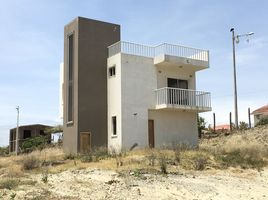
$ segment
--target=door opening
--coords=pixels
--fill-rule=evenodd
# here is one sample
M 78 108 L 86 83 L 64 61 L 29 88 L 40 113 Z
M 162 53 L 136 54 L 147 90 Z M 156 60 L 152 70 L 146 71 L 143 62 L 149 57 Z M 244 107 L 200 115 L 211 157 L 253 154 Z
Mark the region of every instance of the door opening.
M 149 146 L 150 148 L 154 148 L 155 146 L 154 130 L 154 120 L 148 120 L 148 136 Z
M 167 81 L 168 89 L 169 87 L 168 91 L 167 96 L 168 94 L 168 104 L 175 104 L 182 105 L 187 104 L 188 100 L 188 92 L 185 90 L 188 89 L 188 82 L 187 80 L 183 80 L 179 79 L 168 78 Z M 182 89 L 184 90 L 177 90 L 177 88 Z
M 91 147 L 91 133 L 89 132 L 80 132 L 80 153 L 85 153 L 90 151 Z

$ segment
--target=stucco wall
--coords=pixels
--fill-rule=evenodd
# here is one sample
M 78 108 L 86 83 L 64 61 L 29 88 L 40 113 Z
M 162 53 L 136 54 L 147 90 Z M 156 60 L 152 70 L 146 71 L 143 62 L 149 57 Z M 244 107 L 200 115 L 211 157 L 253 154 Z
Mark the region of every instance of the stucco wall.
M 157 87 L 156 72 L 156 68 L 153 64 L 153 59 L 144 57 L 122 54 L 122 117 L 122 134 L 123 148 L 127 149 L 136 143 L 138 144 L 138 147 L 143 147 L 148 145 L 148 108 L 155 108 L 155 96 L 154 91 Z
M 189 89 L 195 89 L 195 72 L 179 68 L 155 66 L 153 62 L 153 58 L 150 58 L 125 54 L 118 54 L 108 59 L 107 74 L 109 67 L 116 65 L 116 76 L 111 78 L 108 77 L 108 146 L 110 147 L 122 149 L 128 149 L 135 144 L 140 148 L 148 146 L 148 119 L 152 119 L 155 120 L 155 143 L 157 147 L 176 141 L 193 145 L 197 144 L 198 135 L 197 130 L 197 119 L 196 112 L 186 112 L 170 110 L 169 111 L 155 110 L 155 89 L 163 87 L 167 87 L 167 78 L 174 78 L 188 80 Z M 117 136 L 112 136 L 112 125 L 111 120 L 112 116 L 117 116 Z
M 197 113 L 193 112 L 188 112 L 169 110 L 149 110 L 149 119 L 155 120 L 154 121 L 155 146 L 155 147 L 170 146 L 174 144 L 181 143 L 187 144 L 191 146 L 195 146 L 198 144 L 198 140 L 197 117 Z
M 167 87 L 167 79 L 170 78 L 186 80 L 188 81 L 188 89 L 192 89 L 194 90 L 196 89 L 195 76 L 195 72 L 190 70 L 186 70 L 185 68 L 174 67 L 162 66 L 157 66 L 157 88 L 160 88 Z
M 108 87 L 107 85 L 108 91 L 108 119 L 107 123 L 108 131 L 108 147 L 110 150 L 117 149 L 121 149 L 122 133 L 121 127 L 122 123 L 121 112 L 121 54 L 116 54 L 108 59 L 107 64 L 107 80 Z M 113 135 L 112 131 L 112 116 L 116 116 L 117 120 L 117 135 L 115 136 Z M 115 76 L 109 77 L 109 68 L 113 66 L 115 66 L 116 73 Z

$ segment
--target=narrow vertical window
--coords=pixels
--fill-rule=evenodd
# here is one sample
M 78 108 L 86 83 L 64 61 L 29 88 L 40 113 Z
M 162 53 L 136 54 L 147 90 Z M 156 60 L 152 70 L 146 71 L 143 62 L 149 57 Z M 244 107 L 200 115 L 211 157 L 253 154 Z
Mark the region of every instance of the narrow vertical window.
M 68 36 L 68 55 L 67 53 L 68 59 L 67 57 L 68 65 L 68 97 L 67 106 L 68 104 L 67 111 L 67 120 L 68 122 L 72 122 L 73 120 L 73 71 L 74 53 L 74 49 L 73 51 L 74 45 L 74 41 L 73 34 Z
M 117 135 L 117 123 L 116 116 L 112 116 L 112 131 L 113 135 Z
M 111 67 L 109 69 L 109 77 L 112 77 L 116 75 L 116 70 L 115 66 Z

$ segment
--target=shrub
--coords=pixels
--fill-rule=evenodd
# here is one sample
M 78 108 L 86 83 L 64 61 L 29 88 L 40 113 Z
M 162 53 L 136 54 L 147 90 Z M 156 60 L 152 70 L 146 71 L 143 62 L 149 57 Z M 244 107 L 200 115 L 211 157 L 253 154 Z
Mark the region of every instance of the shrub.
M 198 133 L 199 137 L 201 137 L 202 131 L 205 130 L 206 123 L 204 118 L 199 116 L 198 116 L 197 120 L 198 126 Z
M 70 154 L 65 154 L 64 156 L 64 160 L 74 160 L 77 156 L 75 154 L 69 153 Z
M 10 190 L 16 188 L 18 186 L 20 182 L 19 183 L 19 179 L 15 179 L 9 178 L 8 179 L 4 179 L 0 180 L 0 189 L 6 189 Z
M 88 152 L 84 154 L 80 155 L 81 162 L 86 162 L 84 163 L 91 162 L 93 161 L 93 155 L 91 151 Z
M 246 122 L 242 121 L 239 123 L 239 129 L 241 130 L 245 130 L 249 128 L 249 126 Z
M 155 150 L 150 149 L 149 151 L 149 155 L 147 156 L 146 156 L 149 162 L 149 166 L 154 166 L 155 165 L 156 155 L 154 151 Z
M 7 156 L 9 153 L 9 147 L 7 146 L 5 147 L 0 147 L 0 156 Z
M 207 158 L 205 157 L 199 156 L 201 157 L 195 157 L 194 160 L 194 169 L 197 170 L 204 170 L 206 166 L 207 162 Z
M 82 162 L 98 162 L 100 160 L 110 157 L 110 156 L 106 147 L 98 147 L 100 148 L 96 148 L 88 151 L 80 155 L 80 158 Z
M 262 117 L 256 125 L 257 126 L 267 125 L 268 123 L 268 117 L 264 117 L 263 119 Z
M 42 174 L 42 176 L 41 180 L 43 183 L 47 183 L 48 181 L 48 173 L 46 170 L 46 172 Z
M 161 154 L 159 158 L 159 162 L 160 168 L 161 173 L 166 174 L 167 174 L 167 157 L 163 154 Z
M 238 150 L 224 154 L 226 155 L 218 155 L 217 158 L 219 160 L 222 162 L 223 166 L 228 167 L 233 166 L 231 167 L 235 167 L 239 166 L 242 168 L 253 168 L 260 169 L 265 166 L 266 162 L 261 158 L 251 156 L 247 156 L 240 151 Z
M 38 159 L 34 156 L 26 156 L 23 161 L 23 169 L 26 170 L 31 170 L 37 168 L 41 166 L 41 163 L 39 159 Z
M 120 153 L 115 154 L 116 164 L 117 167 L 123 166 L 123 155 L 120 151 Z
M 38 137 L 28 138 L 23 142 L 22 147 L 22 151 L 25 152 L 32 152 L 33 150 L 37 149 L 41 150 L 45 148 L 48 143 L 50 139 L 49 140 L 49 136 L 40 136 Z

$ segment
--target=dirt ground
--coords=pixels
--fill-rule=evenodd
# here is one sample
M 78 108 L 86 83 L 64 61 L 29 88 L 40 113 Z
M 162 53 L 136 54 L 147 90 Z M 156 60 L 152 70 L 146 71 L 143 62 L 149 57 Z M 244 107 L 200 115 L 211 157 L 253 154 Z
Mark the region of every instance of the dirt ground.
M 138 199 L 181 199 L 185 200 L 204 199 L 219 199 L 223 200 L 230 199 L 253 199 L 264 200 L 268 199 L 268 169 L 266 168 L 259 172 L 255 170 L 240 170 L 236 169 L 199 171 L 183 171 L 179 174 L 171 174 L 167 175 L 155 174 L 137 174 L 133 172 L 118 173 L 110 170 L 88 169 L 72 169 L 55 174 L 49 174 L 47 178 L 47 183 L 42 182 L 43 174 L 31 174 L 24 180 L 29 180 L 36 181 L 35 186 L 30 186 L 22 185 L 14 190 L 0 190 L 0 199 L 16 199 L 79 199 L 83 200 L 90 199 L 94 200 L 99 199 L 127 199 L 131 200 Z

